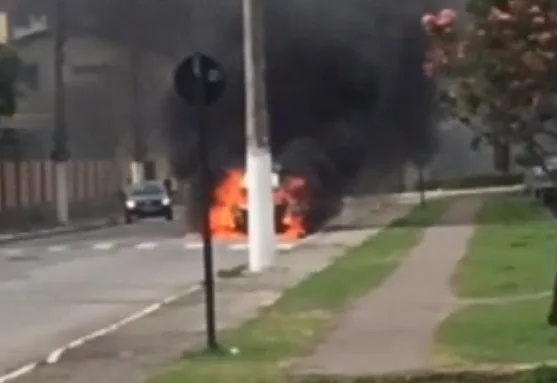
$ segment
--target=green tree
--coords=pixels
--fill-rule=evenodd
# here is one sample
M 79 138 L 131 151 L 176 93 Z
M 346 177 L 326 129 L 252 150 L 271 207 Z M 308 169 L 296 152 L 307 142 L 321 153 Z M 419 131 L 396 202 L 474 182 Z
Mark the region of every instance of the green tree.
M 511 144 L 522 146 L 529 162 L 541 166 L 552 177 L 544 163 L 546 152 L 543 144 L 548 142 L 557 143 L 556 111 L 557 69 L 557 3 L 552 0 L 468 0 L 462 23 L 458 23 L 455 10 L 445 9 L 436 14 L 425 15 L 421 21 L 430 39 L 430 46 L 424 65 L 424 72 L 437 82 L 441 109 L 473 129 L 476 134 L 474 146 L 486 141 L 500 151 Z M 548 319 L 550 325 L 557 326 L 557 280 L 556 276 L 552 303 Z

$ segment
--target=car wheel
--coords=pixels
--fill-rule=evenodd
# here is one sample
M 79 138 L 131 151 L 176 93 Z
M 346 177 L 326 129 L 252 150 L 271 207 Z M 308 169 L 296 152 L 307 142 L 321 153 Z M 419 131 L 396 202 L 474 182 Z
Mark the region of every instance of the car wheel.
M 166 213 L 165 218 L 168 221 L 172 221 L 173 219 L 173 213 L 174 212 L 170 211 Z
M 125 223 L 127 224 L 131 224 L 133 221 L 132 217 L 130 216 L 132 215 L 126 214 L 125 217 Z

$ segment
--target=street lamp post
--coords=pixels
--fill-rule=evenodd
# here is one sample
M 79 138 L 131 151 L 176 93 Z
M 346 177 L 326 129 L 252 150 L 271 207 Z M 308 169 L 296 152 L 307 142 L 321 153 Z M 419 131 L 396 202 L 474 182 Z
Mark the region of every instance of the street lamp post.
M 68 148 L 67 126 L 65 104 L 65 92 L 64 73 L 65 55 L 64 50 L 67 37 L 67 27 L 65 17 L 65 7 L 64 0 L 56 0 L 55 4 L 53 29 L 54 35 L 54 118 L 53 148 L 51 158 L 55 166 L 56 206 L 57 220 L 62 224 L 68 224 L 69 218 L 68 177 L 67 172 L 70 155 Z
M 275 261 L 276 241 L 272 185 L 272 162 L 267 104 L 265 70 L 266 64 L 265 59 L 264 12 L 265 1 L 257 0 L 243 0 L 244 50 L 246 113 L 246 175 L 248 195 L 248 225 L 249 269 L 253 272 L 259 272 L 273 265 Z

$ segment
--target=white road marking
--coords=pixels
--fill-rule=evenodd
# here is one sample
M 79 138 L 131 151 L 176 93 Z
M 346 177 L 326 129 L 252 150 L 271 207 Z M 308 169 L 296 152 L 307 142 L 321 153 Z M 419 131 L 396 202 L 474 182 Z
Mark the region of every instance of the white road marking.
M 296 244 L 294 243 L 279 243 L 277 246 L 278 249 L 281 250 L 287 251 L 291 250 L 296 247 Z
M 0 376 L 0 383 L 6 383 L 10 381 L 14 380 L 33 371 L 33 370 L 37 368 L 38 364 L 36 363 L 30 363 L 2 376 Z
M 238 251 L 245 250 L 249 248 L 249 245 L 246 243 L 239 243 L 235 244 L 228 245 L 228 249 L 234 251 Z M 298 245 L 295 243 L 279 243 L 276 245 L 276 249 L 286 251 L 291 250 Z
M 115 243 L 111 242 L 104 242 L 100 243 L 97 243 L 93 245 L 93 249 L 98 250 L 108 250 L 112 249 L 115 245 Z
M 18 248 L 13 248 L 9 249 L 4 249 L 2 252 L 6 255 L 18 255 L 22 254 L 23 250 Z
M 233 244 L 228 246 L 229 249 L 235 251 L 244 250 L 248 248 L 248 244 L 246 243 L 236 243 L 238 244 Z
M 141 250 L 152 250 L 154 249 L 159 245 L 155 242 L 144 242 L 135 246 L 136 249 Z
M 49 252 L 62 252 L 67 250 L 68 248 L 68 246 L 66 245 L 52 245 L 54 246 L 49 246 L 48 249 Z
M 184 248 L 188 250 L 197 249 L 201 249 L 203 246 L 203 244 L 201 243 L 186 243 L 184 246 Z
M 152 304 L 106 327 L 102 328 L 87 335 L 76 339 L 68 343 L 66 346 L 58 348 L 50 353 L 44 361 L 48 364 L 53 364 L 57 363 L 65 352 L 69 350 L 74 349 L 83 345 L 88 342 L 111 333 L 130 323 L 140 319 L 160 309 L 164 306 L 172 303 L 182 297 L 193 293 L 200 290 L 203 287 L 199 284 L 189 288 L 184 294 L 169 296 L 158 303 Z M 1 380 L 0 383 L 4 383 Z

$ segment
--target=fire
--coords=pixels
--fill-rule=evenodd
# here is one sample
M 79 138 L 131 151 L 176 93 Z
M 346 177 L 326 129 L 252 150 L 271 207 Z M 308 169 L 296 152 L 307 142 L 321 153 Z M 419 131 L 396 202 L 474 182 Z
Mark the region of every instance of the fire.
M 210 225 L 213 236 L 219 239 L 242 239 L 246 237 L 246 218 L 242 211 L 247 208 L 247 194 L 244 184 L 244 170 L 230 169 L 223 180 L 214 191 L 212 207 L 210 213 Z M 307 234 L 305 222 L 305 214 L 307 203 L 306 183 L 304 179 L 299 177 L 288 177 L 274 191 L 274 202 L 278 212 L 285 211 L 280 217 L 276 217 L 282 225 L 282 229 L 279 234 L 281 239 L 292 240 L 300 238 Z

